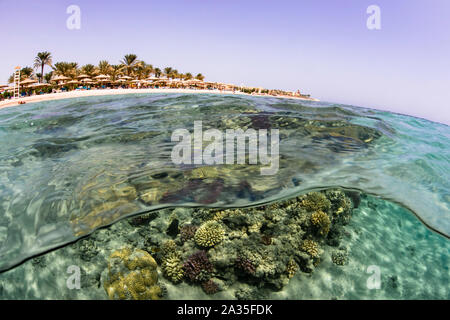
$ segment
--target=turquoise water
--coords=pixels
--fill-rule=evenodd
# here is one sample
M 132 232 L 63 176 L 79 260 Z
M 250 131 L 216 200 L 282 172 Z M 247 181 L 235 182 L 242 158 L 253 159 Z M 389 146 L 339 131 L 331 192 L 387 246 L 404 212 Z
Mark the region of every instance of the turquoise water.
M 448 126 L 402 115 L 343 105 L 274 98 L 195 94 L 141 94 L 133 95 L 80 98 L 30 104 L 0 110 L 0 270 L 16 268 L 2 274 L 4 297 L 52 298 L 51 290 L 30 290 L 40 283 L 50 281 L 38 277 L 36 271 L 43 265 L 30 262 L 16 266 L 30 257 L 67 244 L 129 216 L 167 207 L 212 207 L 229 208 L 251 206 L 288 198 L 311 191 L 337 187 L 364 192 L 360 207 L 355 206 L 351 222 L 346 227 L 355 236 L 342 240 L 351 242 L 349 269 L 360 270 L 371 254 L 375 262 L 390 272 L 391 294 L 355 291 L 362 298 L 448 298 L 448 290 L 440 288 L 438 283 L 448 283 L 448 255 L 449 243 L 445 236 L 450 235 L 449 194 L 449 163 L 450 130 Z M 170 141 L 172 132 L 180 127 L 193 131 L 194 121 L 202 120 L 204 129 L 280 129 L 280 168 L 275 176 L 261 176 L 259 165 L 174 165 L 170 156 L 175 142 Z M 326 266 L 313 274 L 321 279 L 314 282 L 308 296 L 301 295 L 294 284 L 301 276 L 296 276 L 279 294 L 279 298 L 352 298 L 348 272 L 327 295 L 319 283 L 329 277 Z M 406 258 L 393 260 L 392 255 L 375 246 L 380 239 L 388 239 L 387 247 L 414 251 L 426 271 L 422 279 L 431 284 L 428 293 L 412 294 L 409 287 L 415 288 L 417 274 L 404 272 L 410 264 Z M 26 288 L 12 287 L 9 281 L 31 266 L 35 266 L 34 272 L 28 272 L 29 284 Z M 100 298 L 106 294 L 102 288 L 90 294 L 85 291 L 68 294 L 68 298 Z M 54 255 L 57 262 L 49 269 L 66 266 L 68 262 L 58 252 L 71 249 L 67 247 L 42 257 Z M 172 298 L 186 283 L 177 286 L 167 285 Z M 107 257 L 111 253 L 106 250 L 99 267 L 105 268 Z M 367 215 L 378 201 L 377 217 Z M 434 252 L 429 259 L 423 259 L 425 252 Z M 108 248 L 119 250 L 121 241 Z M 337 278 L 342 269 L 336 269 L 332 274 Z M 61 271 L 60 286 L 66 273 Z M 424 224 L 441 235 L 428 231 Z M 110 228 L 120 228 L 120 221 Z M 109 242 L 115 236 L 108 233 Z

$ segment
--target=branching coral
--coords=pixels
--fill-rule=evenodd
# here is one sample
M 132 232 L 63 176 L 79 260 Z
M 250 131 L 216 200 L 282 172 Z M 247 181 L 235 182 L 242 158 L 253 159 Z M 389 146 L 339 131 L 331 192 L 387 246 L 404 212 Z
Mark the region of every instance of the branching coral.
M 189 256 L 183 265 L 185 272 L 186 277 L 192 282 L 202 282 L 206 281 L 210 279 L 213 271 L 213 266 L 209 260 L 207 255 L 205 251 L 201 250 Z
M 235 264 L 236 268 L 242 271 L 247 274 L 254 274 L 256 270 L 256 268 L 253 262 L 249 259 L 241 257 L 238 257 L 235 262 Z
M 287 274 L 289 279 L 293 277 L 295 275 L 299 268 L 298 264 L 296 263 L 294 259 L 291 258 L 288 263 L 286 269 Z
M 108 265 L 108 278 L 104 283 L 104 287 L 110 299 L 125 299 L 144 300 L 148 299 L 155 300 L 161 298 L 163 291 L 158 284 L 158 275 L 156 270 L 157 266 L 156 262 L 151 255 L 144 251 L 137 249 L 133 251 L 125 247 L 124 249 L 116 251 L 111 255 Z
M 347 250 L 334 250 L 332 254 L 332 262 L 338 265 L 342 266 L 347 264 L 348 262 L 348 254 Z
M 313 225 L 319 229 L 320 234 L 324 235 L 328 234 L 328 233 L 330 229 L 331 221 L 328 215 L 322 211 L 315 211 L 311 216 L 311 221 Z
M 317 242 L 316 242 L 312 240 L 304 240 L 301 246 L 301 250 L 307 253 L 312 257 L 314 258 L 318 258 L 320 254 L 320 248 Z
M 216 245 L 222 241 L 224 236 L 225 232 L 221 224 L 215 221 L 207 221 L 199 227 L 195 234 L 194 238 L 196 243 L 200 246 L 205 248 L 212 247 Z
M 193 239 L 196 232 L 198 228 L 197 226 L 189 224 L 185 224 L 187 225 L 183 225 L 180 229 L 180 238 L 183 243 L 191 239 Z

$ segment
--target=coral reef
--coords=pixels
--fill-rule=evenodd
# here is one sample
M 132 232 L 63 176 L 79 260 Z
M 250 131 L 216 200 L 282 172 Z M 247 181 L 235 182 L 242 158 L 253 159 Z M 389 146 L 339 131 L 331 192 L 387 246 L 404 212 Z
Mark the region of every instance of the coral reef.
M 156 300 L 162 298 L 163 291 L 158 284 L 157 263 L 150 254 L 145 251 L 138 249 L 132 250 L 127 248 L 113 252 L 108 263 L 108 276 L 103 285 L 110 299 Z
M 263 292 L 282 289 L 291 279 L 300 273 L 312 273 L 320 265 L 322 253 L 328 249 L 334 264 L 345 265 L 348 260 L 347 250 L 340 247 L 340 241 L 347 233 L 344 228 L 351 217 L 354 204 L 344 191 L 335 189 L 325 191 L 313 192 L 293 198 L 252 208 L 228 209 L 207 209 L 203 208 L 183 209 L 164 209 L 152 220 L 141 226 L 137 226 L 139 234 L 144 238 L 142 248 L 151 250 L 159 264 L 164 278 L 160 281 L 169 281 L 176 285 L 183 281 L 193 285 L 200 286 L 205 293 L 212 294 L 231 287 L 237 299 L 263 299 Z M 140 298 L 137 289 L 143 290 L 149 285 L 142 285 L 142 277 L 132 274 L 128 280 L 124 278 L 131 272 L 125 272 L 122 277 L 112 278 L 104 288 L 118 298 Z M 164 292 L 164 288 L 156 284 L 160 291 L 152 297 L 160 297 Z M 208 171 L 195 171 L 199 176 Z M 127 292 L 128 283 L 133 285 Z
M 222 241 L 224 236 L 225 232 L 221 224 L 215 221 L 207 221 L 199 227 L 194 236 L 195 242 L 200 246 L 205 248 L 212 247 L 216 245 Z

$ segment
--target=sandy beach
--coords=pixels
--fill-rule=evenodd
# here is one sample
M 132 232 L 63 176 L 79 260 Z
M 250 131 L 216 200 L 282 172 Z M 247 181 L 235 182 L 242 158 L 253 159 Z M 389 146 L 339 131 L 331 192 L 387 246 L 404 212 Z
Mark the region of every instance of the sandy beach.
M 78 90 L 67 92 L 54 93 L 24 97 L 19 99 L 13 99 L 0 101 L 0 109 L 6 107 L 19 105 L 19 102 L 31 103 L 45 101 L 73 98 L 93 96 L 117 95 L 146 93 L 173 93 L 190 94 L 194 93 L 211 94 L 241 95 L 251 95 L 243 92 L 237 92 L 214 90 L 184 89 L 172 89 L 166 88 L 162 89 L 147 88 L 143 89 L 102 89 Z M 312 98 L 307 98 L 284 96 L 258 95 L 259 96 L 263 96 L 284 98 L 315 101 L 320 101 Z

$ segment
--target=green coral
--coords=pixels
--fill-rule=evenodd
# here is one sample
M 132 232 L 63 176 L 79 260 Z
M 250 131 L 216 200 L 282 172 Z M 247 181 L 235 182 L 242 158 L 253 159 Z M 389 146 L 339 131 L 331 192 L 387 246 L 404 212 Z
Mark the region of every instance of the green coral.
M 317 192 L 312 192 L 303 197 L 303 198 L 301 202 L 302 207 L 306 209 L 308 211 L 322 211 L 327 212 L 331 207 L 331 203 L 323 193 Z
M 120 250 L 115 251 L 110 257 L 108 265 L 108 277 L 104 283 L 104 288 L 110 299 L 145 300 L 157 300 L 161 298 L 163 294 L 163 290 L 158 284 L 157 263 L 150 254 L 145 251 L 138 249 L 133 251 L 129 248 L 125 248 Z
M 207 221 L 200 226 L 196 232 L 194 238 L 195 242 L 200 246 L 206 248 L 215 246 L 223 240 L 225 232 L 221 224 L 215 221 Z

